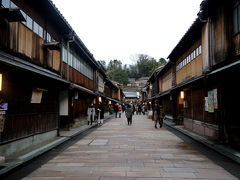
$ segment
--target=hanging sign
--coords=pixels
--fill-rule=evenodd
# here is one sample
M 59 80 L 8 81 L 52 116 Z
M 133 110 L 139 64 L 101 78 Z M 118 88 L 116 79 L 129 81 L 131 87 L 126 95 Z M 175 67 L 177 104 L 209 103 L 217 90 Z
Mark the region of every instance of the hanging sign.
M 8 103 L 0 103 L 0 111 L 7 111 L 8 105 Z
M 42 97 L 43 92 L 48 90 L 38 88 L 34 88 L 32 92 L 31 103 L 39 103 L 37 104 L 41 103 Z

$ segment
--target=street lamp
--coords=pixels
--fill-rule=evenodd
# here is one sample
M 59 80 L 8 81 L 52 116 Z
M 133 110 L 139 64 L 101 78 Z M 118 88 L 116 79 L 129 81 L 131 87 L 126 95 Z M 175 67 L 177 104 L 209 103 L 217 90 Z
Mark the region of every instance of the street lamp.
M 184 91 L 181 91 L 180 94 L 181 99 L 184 99 Z

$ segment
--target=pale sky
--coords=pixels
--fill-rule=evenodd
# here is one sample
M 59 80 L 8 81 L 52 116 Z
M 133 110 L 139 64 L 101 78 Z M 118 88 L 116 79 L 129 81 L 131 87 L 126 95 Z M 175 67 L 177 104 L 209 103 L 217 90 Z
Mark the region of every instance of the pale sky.
M 132 60 L 135 54 L 146 54 L 157 59 L 162 57 L 166 59 L 176 45 L 197 17 L 199 11 L 201 0 L 53 0 L 54 3 L 92 54 L 96 60 L 105 60 L 107 63 L 111 60 L 116 59 L 120 60 L 125 64 L 131 64 L 136 63 Z

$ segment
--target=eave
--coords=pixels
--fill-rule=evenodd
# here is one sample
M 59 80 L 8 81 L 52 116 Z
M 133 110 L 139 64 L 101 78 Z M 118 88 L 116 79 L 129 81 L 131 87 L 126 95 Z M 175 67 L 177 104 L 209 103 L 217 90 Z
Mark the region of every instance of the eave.
M 201 38 L 201 34 L 202 30 L 203 22 L 200 21 L 198 17 L 194 22 L 181 39 L 172 51 L 168 57 L 172 62 L 176 62 L 178 58 L 192 46 L 197 40 Z

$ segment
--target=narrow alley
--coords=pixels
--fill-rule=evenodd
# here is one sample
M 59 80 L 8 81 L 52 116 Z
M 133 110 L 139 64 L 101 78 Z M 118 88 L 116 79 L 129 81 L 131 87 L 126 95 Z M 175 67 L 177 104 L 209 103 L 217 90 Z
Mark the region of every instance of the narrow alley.
M 38 169 L 28 175 L 25 179 L 75 179 L 98 180 L 121 179 L 134 180 L 181 179 L 232 179 L 237 179 L 229 173 L 196 150 L 191 147 L 182 140 L 163 127 L 155 129 L 152 120 L 148 119 L 146 115 L 133 115 L 133 125 L 128 126 L 125 116 L 121 118 L 115 118 L 108 121 L 103 125 L 84 137 L 49 161 Z

